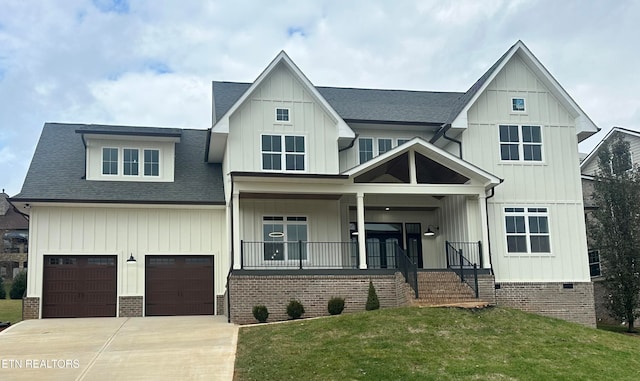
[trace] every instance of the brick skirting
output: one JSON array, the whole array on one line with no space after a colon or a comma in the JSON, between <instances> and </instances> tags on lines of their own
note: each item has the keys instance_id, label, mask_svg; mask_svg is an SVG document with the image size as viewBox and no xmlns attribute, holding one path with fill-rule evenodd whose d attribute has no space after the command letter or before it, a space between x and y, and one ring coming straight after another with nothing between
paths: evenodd
<instances>
[{"instance_id":1,"label":"brick skirting","mask_svg":"<svg viewBox=\"0 0 640 381\"><path fill-rule=\"evenodd\" d=\"M119 296L119 317L139 317L143 316L143 296Z\"/></svg>"},{"instance_id":2,"label":"brick skirting","mask_svg":"<svg viewBox=\"0 0 640 381\"><path fill-rule=\"evenodd\" d=\"M226 293L222 295L216 295L216 315L225 315L226 307Z\"/></svg>"},{"instance_id":3,"label":"brick skirting","mask_svg":"<svg viewBox=\"0 0 640 381\"><path fill-rule=\"evenodd\" d=\"M537 283L501 283L496 283L495 297L498 305L535 313L542 315L561 319L585 325L591 327L595 327L596 323L594 303L594 289L592 282L563 283L559 282Z\"/></svg>"},{"instance_id":4,"label":"brick skirting","mask_svg":"<svg viewBox=\"0 0 640 381\"><path fill-rule=\"evenodd\" d=\"M229 281L229 293L231 300L231 322L238 324L247 324L257 322L251 313L254 305L265 305L269 312L268 322L287 320L286 307L290 300L295 299L300 301L305 309L304 317L313 317L329 315L327 308L328 300L334 296L345 298L345 306L344 313L364 311L368 293L369 279L373 282L379 299L381 308L407 305L409 297L408 291L405 285L404 278L400 273L384 275L270 275L231 274Z\"/></svg>"},{"instance_id":5,"label":"brick skirting","mask_svg":"<svg viewBox=\"0 0 640 381\"><path fill-rule=\"evenodd\" d=\"M24 320L35 319L39 319L40 301L40 297L23 297L22 314L22 319Z\"/></svg>"}]
</instances>

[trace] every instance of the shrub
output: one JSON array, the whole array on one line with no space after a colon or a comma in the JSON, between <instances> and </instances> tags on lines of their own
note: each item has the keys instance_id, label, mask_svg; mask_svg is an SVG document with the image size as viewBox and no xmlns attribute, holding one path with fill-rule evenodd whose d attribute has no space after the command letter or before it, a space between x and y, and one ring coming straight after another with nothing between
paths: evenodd
<instances>
[{"instance_id":1,"label":"shrub","mask_svg":"<svg viewBox=\"0 0 640 381\"><path fill-rule=\"evenodd\" d=\"M328 302L328 312L332 315L337 315L341 314L344 309L345 299L340 297L332 297Z\"/></svg>"},{"instance_id":2,"label":"shrub","mask_svg":"<svg viewBox=\"0 0 640 381\"><path fill-rule=\"evenodd\" d=\"M22 271L15 276L13 282L12 286L10 290L10 299L22 299L26 289L27 275L26 271Z\"/></svg>"},{"instance_id":3,"label":"shrub","mask_svg":"<svg viewBox=\"0 0 640 381\"><path fill-rule=\"evenodd\" d=\"M255 306L254 306L252 311L253 315L257 321L261 323L265 323L267 321L269 314L267 307L263 305L257 305Z\"/></svg>"},{"instance_id":4,"label":"shrub","mask_svg":"<svg viewBox=\"0 0 640 381\"><path fill-rule=\"evenodd\" d=\"M5 299L6 297L6 292L2 277L0 277L0 299Z\"/></svg>"},{"instance_id":5,"label":"shrub","mask_svg":"<svg viewBox=\"0 0 640 381\"><path fill-rule=\"evenodd\" d=\"M366 304L366 310L368 311L372 310L376 310L380 308L380 305L378 297L374 286L373 285L372 281L371 280L369 284L368 296Z\"/></svg>"},{"instance_id":6,"label":"shrub","mask_svg":"<svg viewBox=\"0 0 640 381\"><path fill-rule=\"evenodd\" d=\"M288 316L292 319L297 319L301 317L305 312L303 305L298 301L296 300L291 300L288 305L287 308L287 312Z\"/></svg>"}]
</instances>

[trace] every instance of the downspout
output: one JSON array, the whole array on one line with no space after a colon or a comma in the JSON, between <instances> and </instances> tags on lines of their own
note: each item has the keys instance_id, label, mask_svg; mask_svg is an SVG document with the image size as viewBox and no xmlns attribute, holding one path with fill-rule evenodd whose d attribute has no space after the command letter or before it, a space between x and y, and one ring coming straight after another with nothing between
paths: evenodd
<instances>
[{"instance_id":1,"label":"downspout","mask_svg":"<svg viewBox=\"0 0 640 381\"><path fill-rule=\"evenodd\" d=\"M463 159L462 145L462 142L456 139L447 136L447 132L449 129L451 125L449 124L448 124L443 132L442 137L445 138L445 139L455 143L458 144L459 150L459 158L462 159Z\"/></svg>"},{"instance_id":2,"label":"downspout","mask_svg":"<svg viewBox=\"0 0 640 381\"><path fill-rule=\"evenodd\" d=\"M490 227L489 220L489 214L487 211L486 215L487 229L487 248L489 256L490 268L491 274L495 276L493 269L491 251ZM488 210L488 200L493 197L495 196L495 187L491 188L491 195L487 197L485 197L485 210L489 211Z\"/></svg>"},{"instance_id":3,"label":"downspout","mask_svg":"<svg viewBox=\"0 0 640 381\"><path fill-rule=\"evenodd\" d=\"M351 148L354 146L355 142L359 136L359 134L356 134L349 145L339 150L338 152L341 152Z\"/></svg>"}]
</instances>

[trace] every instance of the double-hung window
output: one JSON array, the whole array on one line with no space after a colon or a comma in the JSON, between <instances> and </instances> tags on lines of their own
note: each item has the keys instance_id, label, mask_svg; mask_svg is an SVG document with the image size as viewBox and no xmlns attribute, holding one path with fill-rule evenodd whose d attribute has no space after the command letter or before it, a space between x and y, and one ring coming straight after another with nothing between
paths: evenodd
<instances>
[{"instance_id":1,"label":"double-hung window","mask_svg":"<svg viewBox=\"0 0 640 381\"><path fill-rule=\"evenodd\" d=\"M374 157L373 144L373 138L359 138L359 163L361 164L366 162L370 160Z\"/></svg>"},{"instance_id":2,"label":"double-hung window","mask_svg":"<svg viewBox=\"0 0 640 381\"><path fill-rule=\"evenodd\" d=\"M590 275L593 277L597 276L601 276L601 268L600 261L599 250L589 250L588 253L590 271Z\"/></svg>"},{"instance_id":3,"label":"double-hung window","mask_svg":"<svg viewBox=\"0 0 640 381\"><path fill-rule=\"evenodd\" d=\"M508 161L542 161L542 139L540 126L524 125L499 125L500 152L501 160Z\"/></svg>"},{"instance_id":4,"label":"double-hung window","mask_svg":"<svg viewBox=\"0 0 640 381\"><path fill-rule=\"evenodd\" d=\"M514 207L504 209L505 215L505 220L507 247L507 253L550 253L550 238L547 208L532 208Z\"/></svg>"},{"instance_id":5,"label":"double-hung window","mask_svg":"<svg viewBox=\"0 0 640 381\"><path fill-rule=\"evenodd\" d=\"M123 151L123 155L124 165L123 174L127 176L138 176L139 172L139 153L138 149L125 148Z\"/></svg>"},{"instance_id":6,"label":"double-hung window","mask_svg":"<svg viewBox=\"0 0 640 381\"><path fill-rule=\"evenodd\" d=\"M159 150L155 149L144 149L144 176L159 176Z\"/></svg>"},{"instance_id":7,"label":"double-hung window","mask_svg":"<svg viewBox=\"0 0 640 381\"><path fill-rule=\"evenodd\" d=\"M378 141L378 155L381 155L392 149L392 139L386 138L379 138Z\"/></svg>"},{"instance_id":8,"label":"double-hung window","mask_svg":"<svg viewBox=\"0 0 640 381\"><path fill-rule=\"evenodd\" d=\"M108 147L102 149L102 175L118 175L118 148L112 148Z\"/></svg>"},{"instance_id":9,"label":"double-hung window","mask_svg":"<svg viewBox=\"0 0 640 381\"><path fill-rule=\"evenodd\" d=\"M263 219L263 235L264 243L263 247L264 251L263 257L265 261L303 260L307 260L307 252L308 230L306 217L292 216L265 216Z\"/></svg>"},{"instance_id":10,"label":"double-hung window","mask_svg":"<svg viewBox=\"0 0 640 381\"><path fill-rule=\"evenodd\" d=\"M261 144L262 158L262 168L265 170L273 170L278 171L282 170L291 171L305 171L305 141L304 136L283 135L263 135Z\"/></svg>"}]
</instances>

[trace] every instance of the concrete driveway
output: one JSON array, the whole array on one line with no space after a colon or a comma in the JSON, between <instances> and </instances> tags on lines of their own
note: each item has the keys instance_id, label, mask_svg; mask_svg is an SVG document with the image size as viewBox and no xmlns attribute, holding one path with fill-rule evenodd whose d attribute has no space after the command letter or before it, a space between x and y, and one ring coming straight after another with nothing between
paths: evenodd
<instances>
[{"instance_id":1,"label":"concrete driveway","mask_svg":"<svg viewBox=\"0 0 640 381\"><path fill-rule=\"evenodd\" d=\"M201 316L183 316L177 317L50 319L23 321L0 333L0 380L201 380L232 380L234 366L238 327L227 323L225 317Z\"/></svg>"}]
</instances>

